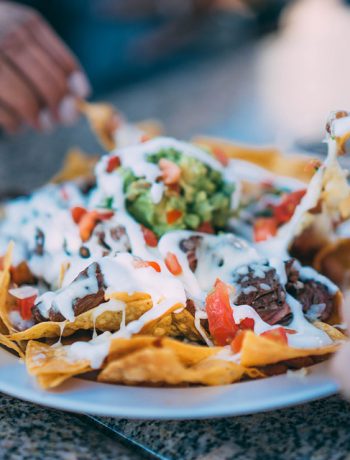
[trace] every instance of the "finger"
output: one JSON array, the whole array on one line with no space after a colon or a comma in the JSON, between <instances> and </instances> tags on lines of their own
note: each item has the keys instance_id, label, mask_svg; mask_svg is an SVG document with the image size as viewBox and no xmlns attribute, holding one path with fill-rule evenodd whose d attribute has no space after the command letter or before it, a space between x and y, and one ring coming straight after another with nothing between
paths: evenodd
<instances>
[{"instance_id":1,"label":"finger","mask_svg":"<svg viewBox=\"0 0 350 460\"><path fill-rule=\"evenodd\" d=\"M31 25L27 25L26 30L31 39L32 43L36 45L38 49L40 49L42 54L47 56L47 60L51 62L50 69L59 69L57 72L61 79L63 78L67 88L74 95L80 98L85 98L89 95L91 90L90 85L86 77L79 67L77 62L74 57L55 33L42 21L35 20L35 27L31 27L33 21L30 22Z\"/></svg>"},{"instance_id":2,"label":"finger","mask_svg":"<svg viewBox=\"0 0 350 460\"><path fill-rule=\"evenodd\" d=\"M28 24L28 29L33 37L35 38L36 43L40 44L47 54L51 55L53 59L59 66L63 68L66 74L68 75L79 68L78 62L63 42L46 23L44 20L39 17L34 17Z\"/></svg>"},{"instance_id":3,"label":"finger","mask_svg":"<svg viewBox=\"0 0 350 460\"><path fill-rule=\"evenodd\" d=\"M35 95L31 90L31 89L12 66L4 59L0 57L0 83L1 89L0 96L0 100L4 105L12 110L18 119L23 120L33 126L36 125L40 109L39 102Z\"/></svg>"},{"instance_id":4,"label":"finger","mask_svg":"<svg viewBox=\"0 0 350 460\"><path fill-rule=\"evenodd\" d=\"M2 50L4 55L8 61L22 76L32 88L41 102L41 106L49 106L53 112L65 93L64 88L57 77L53 75L52 69L50 71L49 65L36 46L31 43L23 30L18 30L12 40L6 43Z\"/></svg>"},{"instance_id":5,"label":"finger","mask_svg":"<svg viewBox=\"0 0 350 460\"><path fill-rule=\"evenodd\" d=\"M0 126L4 129L9 133L13 133L17 131L21 125L20 120L11 110L12 109L7 108L3 105L0 104Z\"/></svg>"}]
</instances>

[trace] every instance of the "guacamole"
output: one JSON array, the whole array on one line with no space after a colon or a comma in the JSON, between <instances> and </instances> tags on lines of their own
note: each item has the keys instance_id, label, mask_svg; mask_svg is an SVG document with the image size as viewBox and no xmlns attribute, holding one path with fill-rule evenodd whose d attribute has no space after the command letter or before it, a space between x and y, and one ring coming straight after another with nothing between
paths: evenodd
<instances>
[{"instance_id":1,"label":"guacamole","mask_svg":"<svg viewBox=\"0 0 350 460\"><path fill-rule=\"evenodd\" d=\"M214 169L196 158L186 155L174 148L164 148L156 153L147 155L147 161L160 167L161 174L152 185L142 177L138 177L128 168L121 167L118 171L122 174L126 201L126 206L129 213L139 222L153 231L160 237L167 231L180 229L201 230L205 224L206 229L211 228L215 231L225 227L231 214L231 197L234 190L234 184L225 182L221 172ZM157 199L154 192L158 188Z\"/></svg>"}]
</instances>

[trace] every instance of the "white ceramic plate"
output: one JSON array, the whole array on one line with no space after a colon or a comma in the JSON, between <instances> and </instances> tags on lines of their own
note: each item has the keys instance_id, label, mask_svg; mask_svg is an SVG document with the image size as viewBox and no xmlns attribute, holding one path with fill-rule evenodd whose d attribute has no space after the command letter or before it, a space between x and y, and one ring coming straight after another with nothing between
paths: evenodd
<instances>
[{"instance_id":1,"label":"white ceramic plate","mask_svg":"<svg viewBox=\"0 0 350 460\"><path fill-rule=\"evenodd\" d=\"M305 378L298 375L281 375L260 380L215 387L167 388L130 387L97 383L76 378L54 391L42 391L27 373L24 365L15 356L0 348L0 391L22 399L50 407L76 412L107 416L146 419L195 419L249 414L281 408L302 403L331 395L339 391L336 383L327 375L326 364L319 364L310 368L310 372Z\"/></svg>"}]
</instances>

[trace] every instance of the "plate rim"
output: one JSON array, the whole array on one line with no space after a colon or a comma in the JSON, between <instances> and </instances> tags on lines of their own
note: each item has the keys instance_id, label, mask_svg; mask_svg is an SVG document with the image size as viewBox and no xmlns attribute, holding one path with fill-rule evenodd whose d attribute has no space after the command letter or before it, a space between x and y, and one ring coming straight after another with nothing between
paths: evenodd
<instances>
[{"instance_id":1,"label":"plate rim","mask_svg":"<svg viewBox=\"0 0 350 460\"><path fill-rule=\"evenodd\" d=\"M264 379L212 387L164 388L135 387L94 382L78 378L74 378L60 389L51 391L43 390L36 385L33 378L28 375L23 362L7 351L0 349L0 391L13 397L55 409L77 413L109 417L114 417L145 420L180 420L230 417L266 412L302 404L333 395L339 391L338 384L326 374L327 363L321 363L311 367L309 376L301 377L297 374L291 377L286 374L264 378ZM292 387L295 382L295 389L294 393L283 392L279 395L250 403L248 399L244 402L231 401L215 405L216 399L225 396L235 396L235 392L244 394L245 390L249 391L249 387L257 390L263 388L267 393L270 385L280 389L286 384ZM155 400L159 400L152 410L152 405L140 406L136 404L125 405L95 402L84 399L85 392L88 397L99 396L110 398L117 396L121 398L135 395L143 400L142 394L151 399L156 395ZM171 404L161 403L162 399L166 401L178 398L188 398L191 402L193 394L199 397L203 396L204 404L177 408ZM19 385L14 385L12 377L16 376L21 378Z\"/></svg>"}]
</instances>

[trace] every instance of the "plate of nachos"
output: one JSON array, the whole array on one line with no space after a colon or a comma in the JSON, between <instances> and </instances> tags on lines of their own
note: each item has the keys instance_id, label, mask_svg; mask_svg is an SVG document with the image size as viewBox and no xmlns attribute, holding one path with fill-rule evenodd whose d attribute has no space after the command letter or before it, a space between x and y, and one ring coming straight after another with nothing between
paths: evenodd
<instances>
[{"instance_id":1,"label":"plate of nachos","mask_svg":"<svg viewBox=\"0 0 350 460\"><path fill-rule=\"evenodd\" d=\"M82 108L107 151L98 160L76 152L69 155L63 168L50 183L28 195L2 202L0 226L0 390L24 399L71 411L138 418L195 418L252 413L307 401L336 392L337 387L327 374L327 360L347 339L340 315L350 265L349 246L350 189L346 172L339 162L350 133L350 115L339 111L330 116L326 133L329 154L322 160L311 156L284 154L275 148L242 146L228 141L202 137L186 142L163 136L152 123L129 124L109 106L84 104Z\"/></svg>"}]
</instances>

